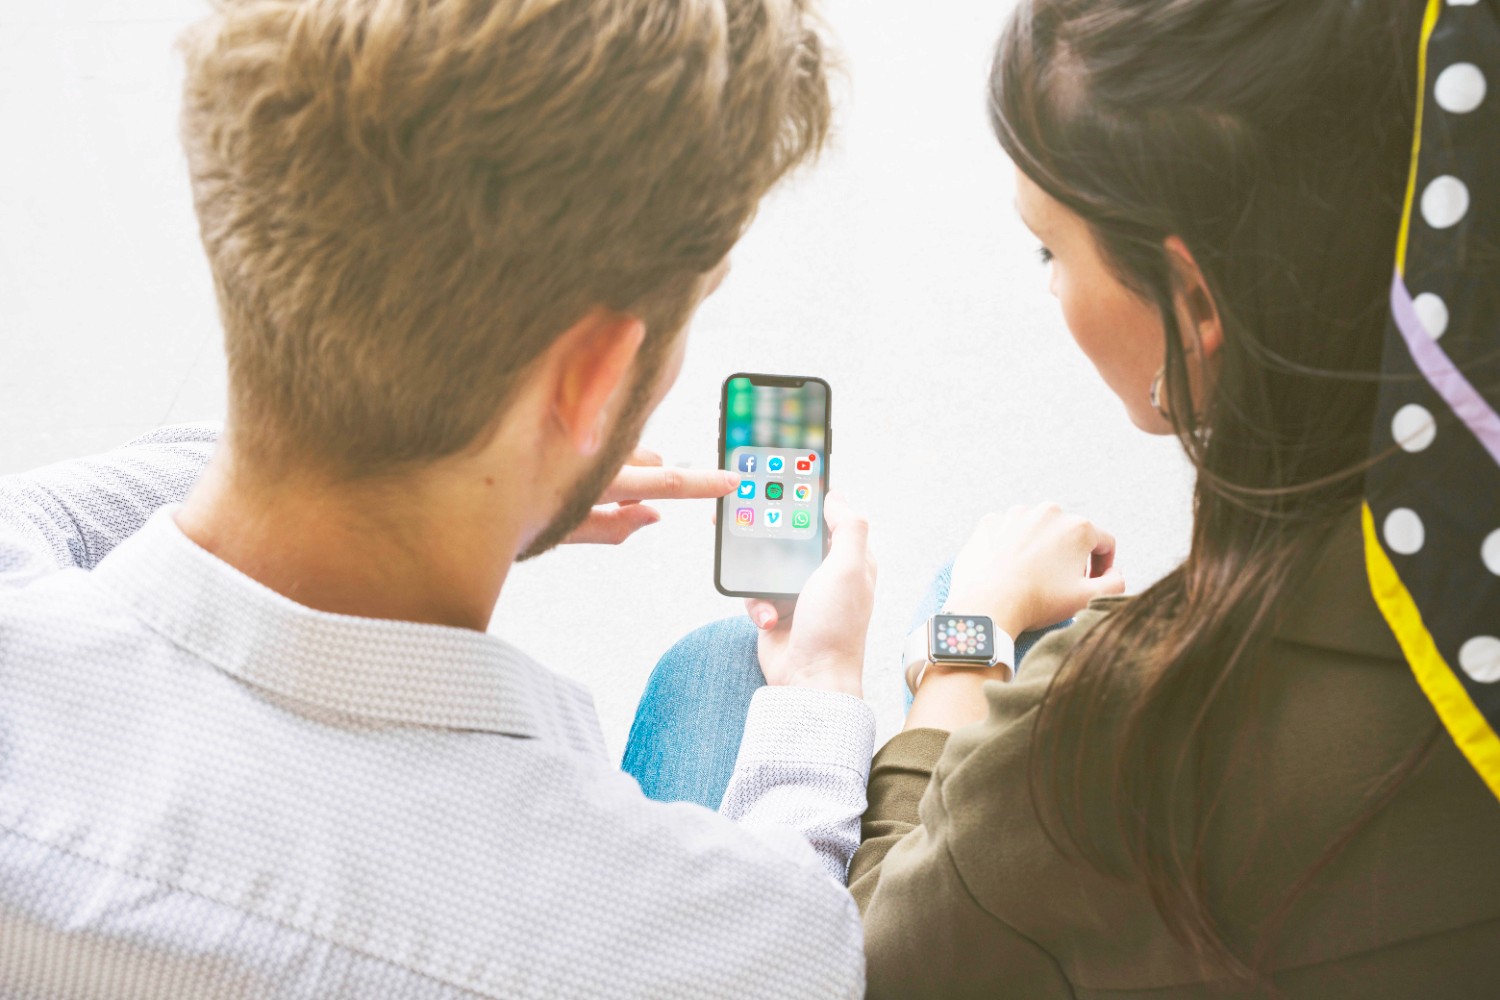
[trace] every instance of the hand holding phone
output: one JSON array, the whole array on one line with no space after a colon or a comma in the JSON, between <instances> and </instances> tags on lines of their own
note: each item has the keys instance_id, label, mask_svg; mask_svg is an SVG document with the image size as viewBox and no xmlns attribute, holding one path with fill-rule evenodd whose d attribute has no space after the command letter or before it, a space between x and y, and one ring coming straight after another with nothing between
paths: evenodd
<instances>
[{"instance_id":1,"label":"hand holding phone","mask_svg":"<svg viewBox=\"0 0 1500 1000\"><path fill-rule=\"evenodd\" d=\"M828 556L811 575L792 609L790 602L780 604L761 598L747 600L747 610L761 627L758 639L758 655L767 684L836 691L862 698L862 679L866 639L871 618L877 567L868 546L868 522L835 493L825 503L827 527L831 540Z\"/></svg>"}]
</instances>

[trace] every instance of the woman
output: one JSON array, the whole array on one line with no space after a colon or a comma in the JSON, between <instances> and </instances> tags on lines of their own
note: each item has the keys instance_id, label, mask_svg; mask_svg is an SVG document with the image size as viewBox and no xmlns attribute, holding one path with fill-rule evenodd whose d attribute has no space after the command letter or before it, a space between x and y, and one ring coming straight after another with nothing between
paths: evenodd
<instances>
[{"instance_id":1,"label":"woman","mask_svg":"<svg viewBox=\"0 0 1500 1000\"><path fill-rule=\"evenodd\" d=\"M1369 594L1358 517L1376 405L1391 272L1410 162L1421 0L1021 0L1001 41L991 82L993 126L1017 170L1018 211L1038 237L1071 333L1143 431L1177 434L1198 470L1192 550L1184 564L1140 596L1095 598L1073 625L1038 642L1011 684L1006 671L932 666L907 677L918 686L905 729L875 757L863 841L849 878L864 915L871 996L1208 996L1220 991L1307 998L1500 996L1500 806L1444 733ZM986 614L1012 636L1067 616L1088 592L1110 589L1108 536L1055 510L1031 509L987 519L960 554L939 605L962 615ZM1092 552L1092 577L1076 575Z\"/></svg>"}]
</instances>

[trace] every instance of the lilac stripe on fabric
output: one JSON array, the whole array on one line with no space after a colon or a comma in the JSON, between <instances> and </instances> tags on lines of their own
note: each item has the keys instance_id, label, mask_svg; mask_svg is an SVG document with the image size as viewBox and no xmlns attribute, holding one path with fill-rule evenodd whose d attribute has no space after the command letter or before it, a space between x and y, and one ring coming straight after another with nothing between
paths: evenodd
<instances>
[{"instance_id":1,"label":"lilac stripe on fabric","mask_svg":"<svg viewBox=\"0 0 1500 1000\"><path fill-rule=\"evenodd\" d=\"M1411 297L1399 272L1393 278L1391 297L1392 312L1398 329L1405 340L1416 365L1437 392L1471 431L1496 462L1500 465L1500 417L1489 403L1471 384L1422 325L1415 312Z\"/></svg>"}]
</instances>

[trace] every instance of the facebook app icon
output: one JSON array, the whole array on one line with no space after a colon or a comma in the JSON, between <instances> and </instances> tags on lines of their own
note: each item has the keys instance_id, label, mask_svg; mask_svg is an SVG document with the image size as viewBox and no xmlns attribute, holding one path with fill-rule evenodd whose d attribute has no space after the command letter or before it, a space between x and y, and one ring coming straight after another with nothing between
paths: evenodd
<instances>
[{"instance_id":1,"label":"facebook app icon","mask_svg":"<svg viewBox=\"0 0 1500 1000\"><path fill-rule=\"evenodd\" d=\"M754 473L756 470L757 457L752 454L745 454L740 456L739 461L739 471L743 473Z\"/></svg>"}]
</instances>

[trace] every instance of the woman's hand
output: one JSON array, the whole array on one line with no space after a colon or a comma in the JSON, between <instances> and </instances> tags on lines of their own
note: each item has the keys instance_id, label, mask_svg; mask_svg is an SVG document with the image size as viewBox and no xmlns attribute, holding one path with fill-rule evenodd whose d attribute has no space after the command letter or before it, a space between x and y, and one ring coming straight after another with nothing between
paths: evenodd
<instances>
[{"instance_id":1,"label":"woman's hand","mask_svg":"<svg viewBox=\"0 0 1500 1000\"><path fill-rule=\"evenodd\" d=\"M828 494L823 511L832 538L827 558L808 580L795 604L782 606L760 599L747 600L747 611L760 628L758 647L761 667L768 684L832 690L861 697L866 638L871 617L876 577L876 563L868 548L868 523L836 493Z\"/></svg>"},{"instance_id":2,"label":"woman's hand","mask_svg":"<svg viewBox=\"0 0 1500 1000\"><path fill-rule=\"evenodd\" d=\"M565 539L564 543L620 544L640 529L660 521L660 512L640 501L666 499L716 499L736 490L740 477L721 470L695 470L664 468L661 455L638 447L585 520Z\"/></svg>"},{"instance_id":3,"label":"woman's hand","mask_svg":"<svg viewBox=\"0 0 1500 1000\"><path fill-rule=\"evenodd\" d=\"M1050 626L1075 614L1096 597L1125 592L1125 580L1114 564L1115 539L1082 517L1066 513L1054 504L1013 508L983 518L955 560L945 611L988 615L1013 638L1024 631Z\"/></svg>"}]
</instances>

